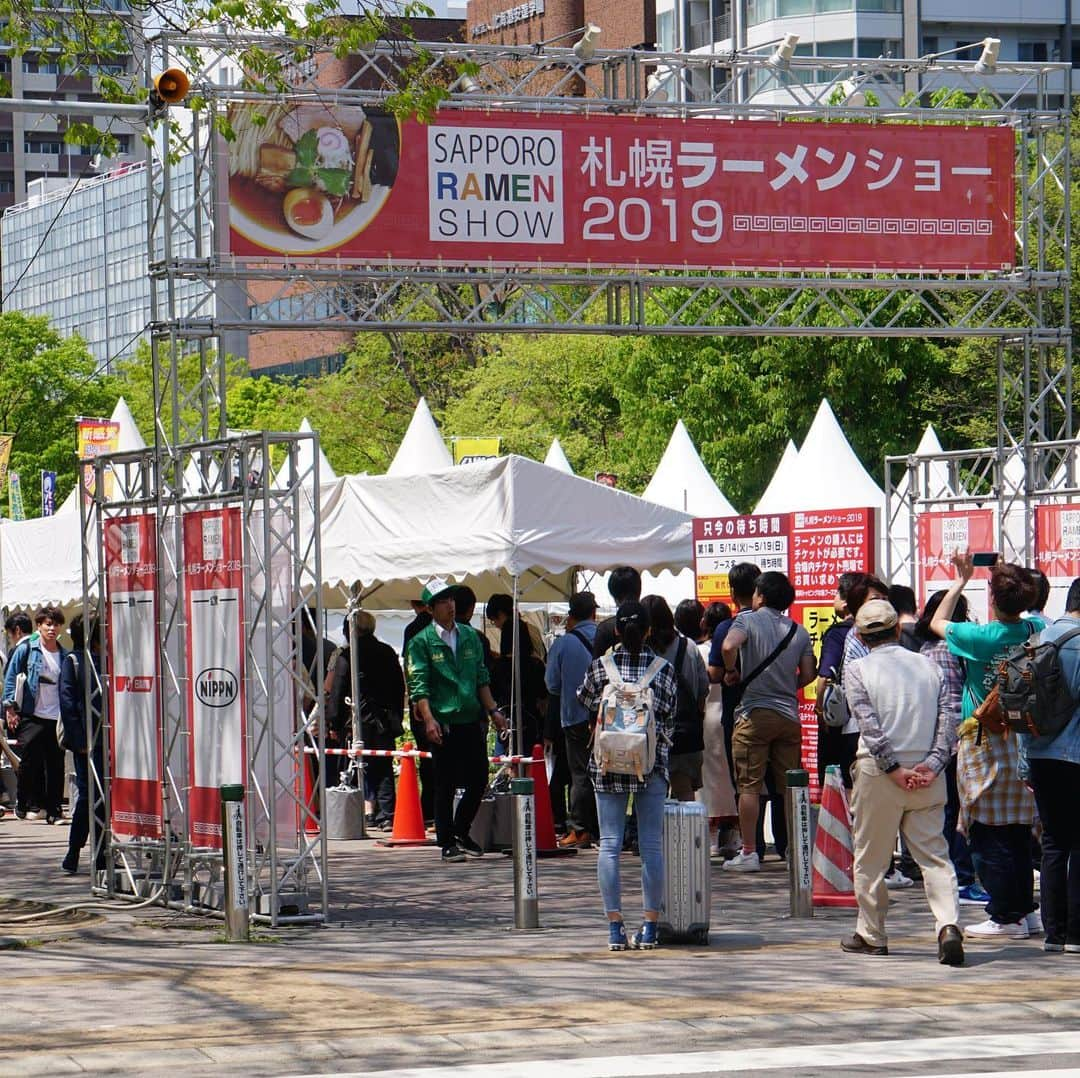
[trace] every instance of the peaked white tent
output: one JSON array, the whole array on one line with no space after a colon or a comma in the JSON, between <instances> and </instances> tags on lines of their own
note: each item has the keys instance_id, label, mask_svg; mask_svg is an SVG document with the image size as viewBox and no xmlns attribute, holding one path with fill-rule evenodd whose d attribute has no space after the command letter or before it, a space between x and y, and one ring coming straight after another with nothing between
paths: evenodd
<instances>
[{"instance_id":1,"label":"peaked white tent","mask_svg":"<svg viewBox=\"0 0 1080 1078\"><path fill-rule=\"evenodd\" d=\"M324 486L338 478L336 473L330 464L320 445L318 452L318 472L320 486ZM309 475L313 460L311 442L302 442L298 451L298 469L301 476ZM281 483L288 483L291 479L291 462L286 458L276 478ZM313 427L308 419L304 416L298 429L298 433L305 434L313 433Z\"/></svg>"},{"instance_id":2,"label":"peaked white tent","mask_svg":"<svg viewBox=\"0 0 1080 1078\"><path fill-rule=\"evenodd\" d=\"M656 470L642 496L647 501L688 512L695 516L733 516L737 512L720 490L704 465L681 418L676 425Z\"/></svg>"},{"instance_id":3,"label":"peaked white tent","mask_svg":"<svg viewBox=\"0 0 1080 1078\"><path fill-rule=\"evenodd\" d=\"M517 577L521 599L540 602L563 599L572 592L575 569L602 571L623 563L654 569L687 567L692 561L691 517L515 455L422 475L346 477L323 491L322 563L325 585L347 588L358 581L366 608L403 609L418 593L418 583L434 575L472 584L478 595L511 590Z\"/></svg>"},{"instance_id":4,"label":"peaked white tent","mask_svg":"<svg viewBox=\"0 0 1080 1078\"><path fill-rule=\"evenodd\" d=\"M404 437L386 474L392 476L403 476L422 475L453 465L453 458L440 433L425 399L421 397L417 405Z\"/></svg>"},{"instance_id":5,"label":"peaked white tent","mask_svg":"<svg viewBox=\"0 0 1080 1078\"><path fill-rule=\"evenodd\" d=\"M543 463L547 466L555 469L569 475L575 475L574 471L567 458L558 438L554 438Z\"/></svg>"},{"instance_id":6,"label":"peaked white tent","mask_svg":"<svg viewBox=\"0 0 1080 1078\"><path fill-rule=\"evenodd\" d=\"M866 470L850 446L827 400L823 399L795 461L785 475L785 481L770 498L770 503L759 502L755 512L789 512L813 509L849 508L867 506L884 510L885 498L883 491Z\"/></svg>"},{"instance_id":7,"label":"peaked white tent","mask_svg":"<svg viewBox=\"0 0 1080 1078\"><path fill-rule=\"evenodd\" d=\"M736 510L720 490L704 465L681 418L675 427L655 472L642 496L645 500L700 517L735 516ZM681 600L695 597L696 591L693 568L677 573L643 574L642 594L660 594L674 607Z\"/></svg>"},{"instance_id":8,"label":"peaked white tent","mask_svg":"<svg viewBox=\"0 0 1080 1078\"><path fill-rule=\"evenodd\" d=\"M909 478L905 472L892 496L889 508L889 535L888 539L894 582L913 584L914 570L910 560L912 555L911 540L911 512L907 500L909 488ZM933 498L951 496L956 493L950 482L948 466L942 461L934 461L919 465L918 476L918 487L921 496ZM928 424L915 450L915 456L931 456L941 454L943 449L932 424ZM886 567L884 562L880 568L884 572ZM948 507L944 504L936 508L943 509Z\"/></svg>"},{"instance_id":9,"label":"peaked white tent","mask_svg":"<svg viewBox=\"0 0 1080 1078\"><path fill-rule=\"evenodd\" d=\"M798 457L798 450L793 440L789 439L776 469L760 500L755 509L756 514L775 511L783 511L776 507L778 502L784 499L784 492L791 481Z\"/></svg>"}]
</instances>

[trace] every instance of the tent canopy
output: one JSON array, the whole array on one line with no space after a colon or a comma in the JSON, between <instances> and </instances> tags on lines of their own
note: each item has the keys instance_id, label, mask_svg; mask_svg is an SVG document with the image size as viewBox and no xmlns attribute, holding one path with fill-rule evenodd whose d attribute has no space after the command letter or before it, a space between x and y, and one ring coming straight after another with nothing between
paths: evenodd
<instances>
[{"instance_id":1,"label":"tent canopy","mask_svg":"<svg viewBox=\"0 0 1080 1078\"><path fill-rule=\"evenodd\" d=\"M823 398L794 464L784 473L784 483L778 483L779 469L768 489L768 501L764 496L754 511L776 513L806 510L866 507L884 509L885 499L884 493L859 460L844 435L827 400Z\"/></svg>"},{"instance_id":2,"label":"tent canopy","mask_svg":"<svg viewBox=\"0 0 1080 1078\"><path fill-rule=\"evenodd\" d=\"M736 510L719 489L703 463L681 418L677 423L655 472L642 496L648 501L703 517L736 516Z\"/></svg>"},{"instance_id":3,"label":"tent canopy","mask_svg":"<svg viewBox=\"0 0 1080 1078\"><path fill-rule=\"evenodd\" d=\"M403 476L422 475L453 465L453 459L438 429L425 398L420 397L404 437L386 474L390 476Z\"/></svg>"},{"instance_id":4,"label":"tent canopy","mask_svg":"<svg viewBox=\"0 0 1080 1078\"><path fill-rule=\"evenodd\" d=\"M405 608L427 578L438 575L471 585L481 598L496 591L509 591L512 578L519 577L522 598L528 601L555 601L572 592L574 568L602 571L623 563L654 570L686 568L692 561L691 517L516 455L425 475L346 477L323 492L322 556L325 585L347 588L358 581L367 608Z\"/></svg>"},{"instance_id":5,"label":"tent canopy","mask_svg":"<svg viewBox=\"0 0 1080 1078\"><path fill-rule=\"evenodd\" d=\"M771 479L754 510L757 514L779 511L778 505L790 483L797 464L798 450L793 440L789 439L776 469Z\"/></svg>"},{"instance_id":6,"label":"tent canopy","mask_svg":"<svg viewBox=\"0 0 1080 1078\"><path fill-rule=\"evenodd\" d=\"M558 438L554 438L543 463L549 467L551 467L570 475L575 475L574 471L567 458Z\"/></svg>"}]
</instances>

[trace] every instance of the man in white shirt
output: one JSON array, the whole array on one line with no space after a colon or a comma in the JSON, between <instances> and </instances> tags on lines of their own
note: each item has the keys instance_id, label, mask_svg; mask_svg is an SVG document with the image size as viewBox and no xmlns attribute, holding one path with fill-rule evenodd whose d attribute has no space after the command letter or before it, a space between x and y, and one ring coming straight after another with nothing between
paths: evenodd
<instances>
[{"instance_id":1,"label":"man in white shirt","mask_svg":"<svg viewBox=\"0 0 1080 1078\"><path fill-rule=\"evenodd\" d=\"M935 918L940 963L955 966L963 965L964 955L959 920L957 881L943 832L946 786L943 772L955 746L957 715L939 669L921 655L901 647L898 614L888 601L872 600L859 607L854 628L871 653L845 670L844 687L850 713L858 725L860 735L853 771L853 802L854 888L859 910L855 934L841 941L841 948L849 953L888 955L885 918L889 902L886 881L898 828L922 872L928 902Z\"/></svg>"}]
</instances>

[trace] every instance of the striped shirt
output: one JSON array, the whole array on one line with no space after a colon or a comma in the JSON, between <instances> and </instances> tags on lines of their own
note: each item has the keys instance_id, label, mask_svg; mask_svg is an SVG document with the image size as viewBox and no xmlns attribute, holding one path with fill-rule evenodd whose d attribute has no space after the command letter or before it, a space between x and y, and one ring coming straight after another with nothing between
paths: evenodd
<instances>
[{"instance_id":1,"label":"striped shirt","mask_svg":"<svg viewBox=\"0 0 1080 1078\"><path fill-rule=\"evenodd\" d=\"M674 724L677 702L677 683L673 668L666 662L651 682L654 694L657 735L656 758L653 771L640 782L635 775L601 774L591 754L587 766L594 790L610 793L631 793L645 789L651 774L658 774L668 780L668 754L674 731ZM601 658L592 662L577 693L578 699L591 716L595 716L608 679ZM625 682L635 682L643 676L657 654L645 646L635 658L619 644L611 654L616 667Z\"/></svg>"}]
</instances>

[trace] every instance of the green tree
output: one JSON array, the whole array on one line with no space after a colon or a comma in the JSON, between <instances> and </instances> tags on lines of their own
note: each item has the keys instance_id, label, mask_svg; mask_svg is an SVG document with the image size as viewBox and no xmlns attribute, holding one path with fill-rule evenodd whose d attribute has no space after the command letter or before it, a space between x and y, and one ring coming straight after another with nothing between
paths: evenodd
<instances>
[{"instance_id":1,"label":"green tree","mask_svg":"<svg viewBox=\"0 0 1080 1078\"><path fill-rule=\"evenodd\" d=\"M110 416L118 396L114 379L98 375L94 359L79 336L63 338L44 316L30 316L11 310L0 315L0 431L14 435L10 466L22 479L24 507L29 517L40 513L40 470L57 472L57 504L66 497L76 483L76 416ZM6 505L7 490L0 492Z\"/></svg>"}]
</instances>

